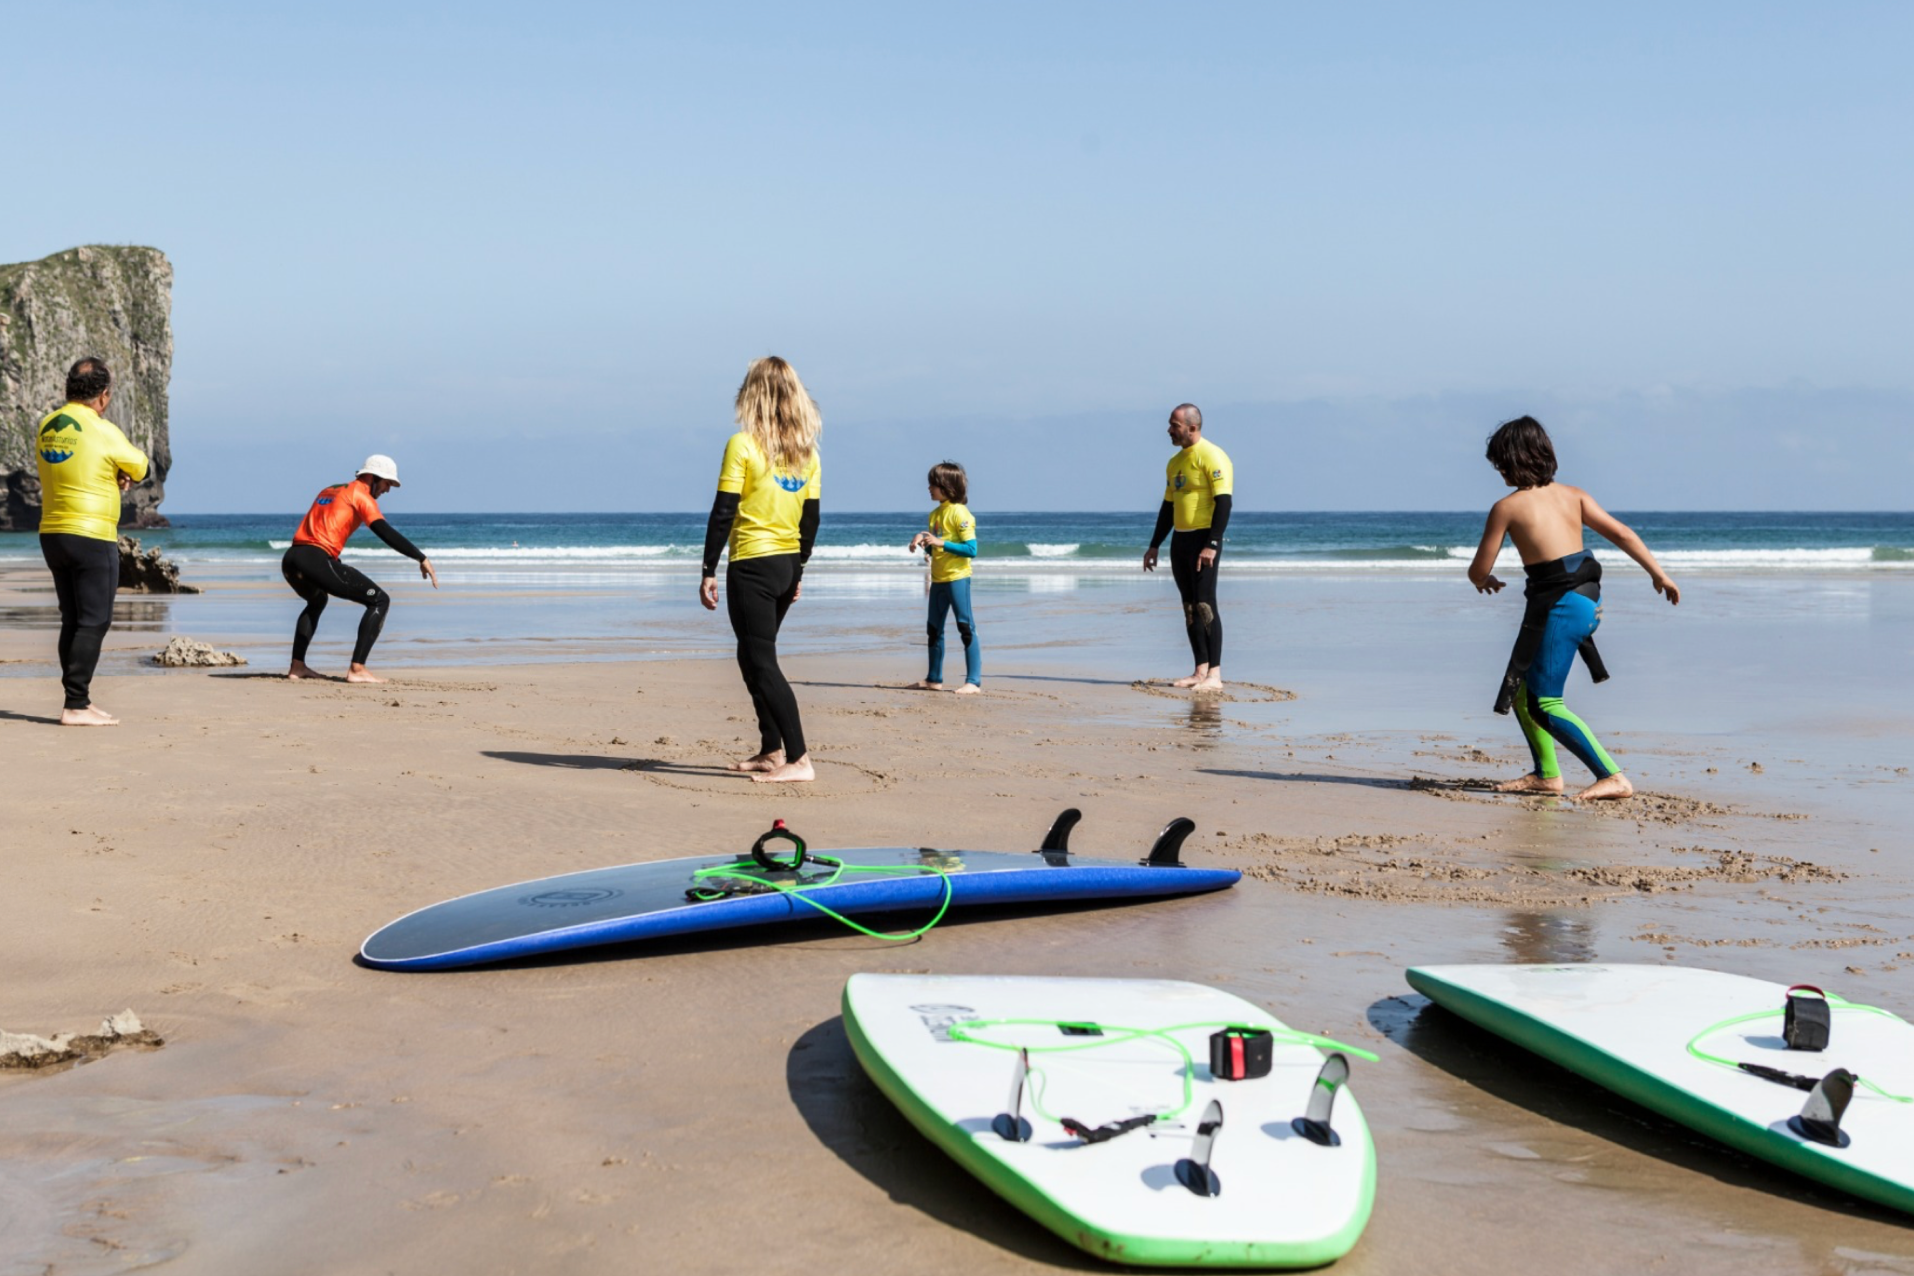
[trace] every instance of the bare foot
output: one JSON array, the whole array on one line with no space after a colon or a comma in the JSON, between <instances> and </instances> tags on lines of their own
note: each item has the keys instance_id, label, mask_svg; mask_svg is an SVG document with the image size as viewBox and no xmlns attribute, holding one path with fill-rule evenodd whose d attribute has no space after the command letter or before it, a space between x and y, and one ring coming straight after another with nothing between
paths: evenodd
<instances>
[{"instance_id":1,"label":"bare foot","mask_svg":"<svg viewBox=\"0 0 1914 1276\"><path fill-rule=\"evenodd\" d=\"M944 690L944 684L927 680L921 680L915 683L908 684L907 689L938 691Z\"/></svg>"},{"instance_id":2,"label":"bare foot","mask_svg":"<svg viewBox=\"0 0 1914 1276\"><path fill-rule=\"evenodd\" d=\"M815 780L815 773L807 754L793 761L784 763L769 771L751 776L754 783L808 782Z\"/></svg>"},{"instance_id":3,"label":"bare foot","mask_svg":"<svg viewBox=\"0 0 1914 1276\"><path fill-rule=\"evenodd\" d=\"M60 726L106 726L119 725L119 720L96 706L90 705L82 709L63 709L60 720Z\"/></svg>"},{"instance_id":4,"label":"bare foot","mask_svg":"<svg viewBox=\"0 0 1914 1276\"><path fill-rule=\"evenodd\" d=\"M380 684L387 682L386 678L373 674L362 664L355 663L350 665L348 673L345 680L349 683Z\"/></svg>"},{"instance_id":5,"label":"bare foot","mask_svg":"<svg viewBox=\"0 0 1914 1276\"><path fill-rule=\"evenodd\" d=\"M1195 686L1209 676L1208 666L1198 666L1192 674L1172 681L1169 685L1179 688L1186 688Z\"/></svg>"},{"instance_id":6,"label":"bare foot","mask_svg":"<svg viewBox=\"0 0 1914 1276\"><path fill-rule=\"evenodd\" d=\"M1210 693L1221 692L1224 688L1224 684L1220 674L1220 670L1212 669L1204 678L1191 685L1191 690L1201 693Z\"/></svg>"},{"instance_id":7,"label":"bare foot","mask_svg":"<svg viewBox=\"0 0 1914 1276\"><path fill-rule=\"evenodd\" d=\"M750 758L729 764L728 769L739 772L770 772L783 765L786 758L782 749L756 755Z\"/></svg>"},{"instance_id":8,"label":"bare foot","mask_svg":"<svg viewBox=\"0 0 1914 1276\"><path fill-rule=\"evenodd\" d=\"M967 682L955 689L954 694L963 695L971 695L982 694L983 689L977 684Z\"/></svg>"},{"instance_id":9,"label":"bare foot","mask_svg":"<svg viewBox=\"0 0 1914 1276\"><path fill-rule=\"evenodd\" d=\"M286 675L289 680L300 680L310 678L321 678L325 677L312 669L303 660L293 660Z\"/></svg>"},{"instance_id":10,"label":"bare foot","mask_svg":"<svg viewBox=\"0 0 1914 1276\"><path fill-rule=\"evenodd\" d=\"M1631 782L1620 771L1599 780L1576 795L1575 801L1611 800L1626 798L1634 794L1634 789Z\"/></svg>"},{"instance_id":11,"label":"bare foot","mask_svg":"<svg viewBox=\"0 0 1914 1276\"><path fill-rule=\"evenodd\" d=\"M1534 773L1529 773L1516 779L1503 782L1495 786L1496 792L1549 794L1560 795L1564 790L1564 782L1559 776L1546 778Z\"/></svg>"}]
</instances>

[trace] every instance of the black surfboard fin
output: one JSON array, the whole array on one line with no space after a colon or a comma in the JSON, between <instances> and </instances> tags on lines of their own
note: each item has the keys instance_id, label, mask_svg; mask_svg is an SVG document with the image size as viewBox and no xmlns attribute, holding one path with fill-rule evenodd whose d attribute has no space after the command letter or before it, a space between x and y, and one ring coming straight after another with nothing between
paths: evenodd
<instances>
[{"instance_id":1,"label":"black surfboard fin","mask_svg":"<svg viewBox=\"0 0 1914 1276\"><path fill-rule=\"evenodd\" d=\"M1007 1141L1028 1142L1034 1136L1030 1122L1021 1115L1021 1102L1029 1068L1028 1049L1019 1049L1013 1076L1007 1112L998 1114L992 1121L991 1130Z\"/></svg>"},{"instance_id":2,"label":"black surfboard fin","mask_svg":"<svg viewBox=\"0 0 1914 1276\"><path fill-rule=\"evenodd\" d=\"M1825 1076L1812 1090L1801 1112L1788 1120L1789 1129L1803 1139L1837 1148L1847 1148L1851 1142L1850 1136L1840 1129L1840 1122L1851 1099L1857 1077L1846 1069L1837 1068Z\"/></svg>"},{"instance_id":3,"label":"black surfboard fin","mask_svg":"<svg viewBox=\"0 0 1914 1276\"><path fill-rule=\"evenodd\" d=\"M1311 1090L1305 1114L1292 1120L1291 1128L1298 1135L1321 1146L1330 1147L1341 1146L1340 1136L1331 1125L1331 1118L1336 1097L1351 1072L1345 1056L1337 1051L1328 1056Z\"/></svg>"},{"instance_id":4,"label":"black surfboard fin","mask_svg":"<svg viewBox=\"0 0 1914 1276\"><path fill-rule=\"evenodd\" d=\"M1147 857L1139 862L1144 865L1181 867L1180 854L1184 842L1196 829L1195 823L1186 817L1179 817L1172 821L1160 832Z\"/></svg>"},{"instance_id":5,"label":"black surfboard fin","mask_svg":"<svg viewBox=\"0 0 1914 1276\"><path fill-rule=\"evenodd\" d=\"M1219 1178L1209 1165L1216 1137L1223 1124L1223 1111L1219 1101L1211 1100L1207 1105L1199 1121L1190 1156L1175 1163L1174 1173L1178 1181L1196 1195L1206 1197L1215 1197L1220 1194L1221 1186Z\"/></svg>"},{"instance_id":6,"label":"black surfboard fin","mask_svg":"<svg viewBox=\"0 0 1914 1276\"><path fill-rule=\"evenodd\" d=\"M1072 831L1083 816L1078 808L1070 808L1061 812L1056 818L1039 848L1039 852L1068 852L1068 842Z\"/></svg>"}]
</instances>

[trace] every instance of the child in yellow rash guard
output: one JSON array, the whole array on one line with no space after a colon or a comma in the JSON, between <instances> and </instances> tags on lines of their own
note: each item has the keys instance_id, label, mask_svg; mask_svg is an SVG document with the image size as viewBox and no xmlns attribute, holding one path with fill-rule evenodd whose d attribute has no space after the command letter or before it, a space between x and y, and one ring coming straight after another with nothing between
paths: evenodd
<instances>
[{"instance_id":1,"label":"child in yellow rash guard","mask_svg":"<svg viewBox=\"0 0 1914 1276\"><path fill-rule=\"evenodd\" d=\"M977 637L971 598L971 572L978 548L974 519L964 502L967 498L967 477L961 465L947 460L932 467L928 476L929 495L940 504L929 513L928 530L914 536L910 549L930 552L932 577L927 622L929 666L926 678L915 686L924 689L942 690L945 622L954 609L957 627L965 651L966 677L959 694L974 694L981 691L981 644Z\"/></svg>"}]
</instances>

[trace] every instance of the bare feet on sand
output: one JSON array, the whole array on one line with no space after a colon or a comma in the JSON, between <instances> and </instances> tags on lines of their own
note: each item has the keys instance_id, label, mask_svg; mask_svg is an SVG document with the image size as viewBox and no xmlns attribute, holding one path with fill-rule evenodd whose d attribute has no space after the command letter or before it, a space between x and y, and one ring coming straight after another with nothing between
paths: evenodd
<instances>
[{"instance_id":1,"label":"bare feet on sand","mask_svg":"<svg viewBox=\"0 0 1914 1276\"><path fill-rule=\"evenodd\" d=\"M980 685L966 682L955 689L954 694L963 695L971 695L982 694L983 690Z\"/></svg>"},{"instance_id":2,"label":"bare feet on sand","mask_svg":"<svg viewBox=\"0 0 1914 1276\"><path fill-rule=\"evenodd\" d=\"M119 725L119 720L96 706L90 705L82 709L63 709L60 720L60 726L106 726Z\"/></svg>"},{"instance_id":3,"label":"bare feet on sand","mask_svg":"<svg viewBox=\"0 0 1914 1276\"><path fill-rule=\"evenodd\" d=\"M782 749L753 756L753 757L729 764L728 769L735 771L748 773L771 772L783 765L786 758Z\"/></svg>"},{"instance_id":4,"label":"bare feet on sand","mask_svg":"<svg viewBox=\"0 0 1914 1276\"><path fill-rule=\"evenodd\" d=\"M1626 798L1634 794L1634 789L1631 782L1622 773L1617 772L1602 779L1575 795L1576 801L1610 800Z\"/></svg>"},{"instance_id":5,"label":"bare feet on sand","mask_svg":"<svg viewBox=\"0 0 1914 1276\"><path fill-rule=\"evenodd\" d=\"M1195 671L1190 675L1173 680L1169 685L1179 688L1186 688L1193 687L1202 682L1211 674L1208 665L1197 666Z\"/></svg>"},{"instance_id":6,"label":"bare feet on sand","mask_svg":"<svg viewBox=\"0 0 1914 1276\"><path fill-rule=\"evenodd\" d=\"M380 684L387 682L386 678L372 674L363 664L354 663L350 666L345 680L349 683Z\"/></svg>"},{"instance_id":7,"label":"bare feet on sand","mask_svg":"<svg viewBox=\"0 0 1914 1276\"><path fill-rule=\"evenodd\" d=\"M1190 689L1195 692L1202 693L1209 693L1220 692L1225 688L1220 672L1220 668L1213 668L1201 679L1191 685Z\"/></svg>"},{"instance_id":8,"label":"bare feet on sand","mask_svg":"<svg viewBox=\"0 0 1914 1276\"><path fill-rule=\"evenodd\" d=\"M1533 773L1514 779L1495 785L1496 792L1560 795L1564 792L1564 783L1560 777L1545 778Z\"/></svg>"},{"instance_id":9,"label":"bare feet on sand","mask_svg":"<svg viewBox=\"0 0 1914 1276\"><path fill-rule=\"evenodd\" d=\"M808 782L815 780L815 773L807 754L793 761L783 763L773 769L752 776L753 782L758 783Z\"/></svg>"},{"instance_id":10,"label":"bare feet on sand","mask_svg":"<svg viewBox=\"0 0 1914 1276\"><path fill-rule=\"evenodd\" d=\"M289 680L301 680L311 678L321 678L325 676L310 668L303 660L293 660L286 675Z\"/></svg>"},{"instance_id":11,"label":"bare feet on sand","mask_svg":"<svg viewBox=\"0 0 1914 1276\"><path fill-rule=\"evenodd\" d=\"M944 684L927 680L921 680L915 683L909 684L906 689L912 689L938 691L944 690Z\"/></svg>"}]
</instances>

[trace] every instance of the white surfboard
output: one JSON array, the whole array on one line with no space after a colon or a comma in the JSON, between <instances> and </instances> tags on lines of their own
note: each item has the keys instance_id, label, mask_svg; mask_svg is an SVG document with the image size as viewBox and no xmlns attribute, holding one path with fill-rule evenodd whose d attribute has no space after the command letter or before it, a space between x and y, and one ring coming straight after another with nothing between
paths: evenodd
<instances>
[{"instance_id":1,"label":"white surfboard","mask_svg":"<svg viewBox=\"0 0 1914 1276\"><path fill-rule=\"evenodd\" d=\"M1889 1096L1914 1096L1914 1026L1886 1011L1830 999L1830 1035L1824 1051L1789 1049L1783 1035L1784 985L1715 971L1666 966L1601 964L1556 966L1478 965L1420 967L1406 973L1409 983L1433 1002L1639 1104L1747 1153L1879 1204L1914 1213L1914 1103ZM1742 1063L1800 1079L1792 1083L1745 1070ZM1860 1080L1821 1082L1841 1069Z\"/></svg>"},{"instance_id":2,"label":"white surfboard","mask_svg":"<svg viewBox=\"0 0 1914 1276\"><path fill-rule=\"evenodd\" d=\"M1350 1054L1303 1044L1267 1012L1230 994L1192 983L1142 980L857 974L844 987L846 1033L865 1071L918 1129L1001 1196L1062 1237L1101 1257L1125 1264L1264 1268L1320 1265L1353 1247L1371 1213L1375 1183L1375 1152L1359 1106L1343 1086ZM1209 1037L1231 1025L1274 1030L1269 1075L1234 1082L1211 1076ZM1096 1135L1125 1123L1131 1127L1105 1139ZM1297 1119L1323 1118L1312 1128Z\"/></svg>"}]
</instances>

